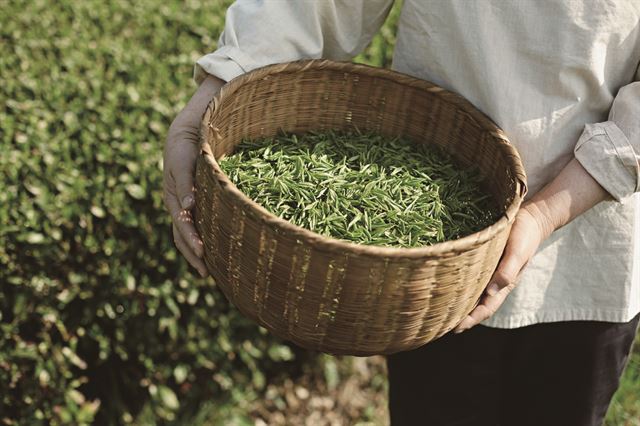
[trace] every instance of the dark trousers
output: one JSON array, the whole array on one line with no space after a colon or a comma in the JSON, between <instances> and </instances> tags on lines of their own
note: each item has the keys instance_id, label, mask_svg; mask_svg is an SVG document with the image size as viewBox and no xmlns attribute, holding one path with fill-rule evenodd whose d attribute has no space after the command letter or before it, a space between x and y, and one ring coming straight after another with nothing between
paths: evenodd
<instances>
[{"instance_id":1,"label":"dark trousers","mask_svg":"<svg viewBox=\"0 0 640 426\"><path fill-rule=\"evenodd\" d=\"M598 426L602 424L610 401L617 388L635 336L640 316L636 316L630 323L615 323L578 321L541 324L508 330L477 326L459 335L449 334L416 350L391 355L387 359L389 375L389 404L392 426L414 425L435 426L469 425L474 426L496 425L507 426Z\"/></svg>"}]
</instances>

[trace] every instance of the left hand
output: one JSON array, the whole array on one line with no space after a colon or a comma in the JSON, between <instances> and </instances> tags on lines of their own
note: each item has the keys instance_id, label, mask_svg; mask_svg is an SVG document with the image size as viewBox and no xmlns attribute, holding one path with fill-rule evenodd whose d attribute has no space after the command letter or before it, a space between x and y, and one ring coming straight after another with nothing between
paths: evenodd
<instances>
[{"instance_id":1,"label":"left hand","mask_svg":"<svg viewBox=\"0 0 640 426\"><path fill-rule=\"evenodd\" d=\"M471 313L454 329L455 333L463 332L487 319L497 311L513 288L520 273L533 256L542 242L554 232L600 202L611 198L607 192L584 168L574 157L552 181L521 206L511 230L501 259L479 303Z\"/></svg>"},{"instance_id":2,"label":"left hand","mask_svg":"<svg viewBox=\"0 0 640 426\"><path fill-rule=\"evenodd\" d=\"M519 211L514 222L501 259L479 303L469 315L463 319L459 325L454 329L454 333L460 333L467 330L492 316L502 304L507 296L515 286L519 274L533 256L541 243L550 235L553 229L539 209L530 203L525 203Z\"/></svg>"}]
</instances>

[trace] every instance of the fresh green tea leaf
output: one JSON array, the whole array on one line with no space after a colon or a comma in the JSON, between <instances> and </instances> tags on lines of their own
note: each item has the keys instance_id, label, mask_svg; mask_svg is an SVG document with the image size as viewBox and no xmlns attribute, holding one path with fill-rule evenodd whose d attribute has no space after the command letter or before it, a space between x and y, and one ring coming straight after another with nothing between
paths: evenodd
<instances>
[{"instance_id":1,"label":"fresh green tea leaf","mask_svg":"<svg viewBox=\"0 0 640 426\"><path fill-rule=\"evenodd\" d=\"M418 145L404 139L391 139L372 134L326 132L301 135L281 135L274 138L242 141L235 153L221 160L220 166L240 190L274 214L293 223L324 235L364 244L407 247L423 246L458 238L480 230L497 220L498 212L491 200L481 189L481 177L477 171L459 167L450 155L439 148L424 144Z\"/></svg>"}]
</instances>

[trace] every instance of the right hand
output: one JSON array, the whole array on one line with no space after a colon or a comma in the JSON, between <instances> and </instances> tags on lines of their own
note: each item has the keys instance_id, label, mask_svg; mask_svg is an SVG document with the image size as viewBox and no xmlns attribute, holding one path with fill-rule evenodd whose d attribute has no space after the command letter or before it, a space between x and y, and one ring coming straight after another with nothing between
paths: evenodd
<instances>
[{"instance_id":1,"label":"right hand","mask_svg":"<svg viewBox=\"0 0 640 426\"><path fill-rule=\"evenodd\" d=\"M192 213L195 204L194 185L195 162L199 151L199 140L200 122L208 104L225 82L213 76L208 76L202 83L183 110L177 116L170 127L164 149L163 166L163 186L165 206L171 215L173 222L173 235L176 246L189 263L204 277L209 274L203 260L203 243L195 228Z\"/></svg>"}]
</instances>

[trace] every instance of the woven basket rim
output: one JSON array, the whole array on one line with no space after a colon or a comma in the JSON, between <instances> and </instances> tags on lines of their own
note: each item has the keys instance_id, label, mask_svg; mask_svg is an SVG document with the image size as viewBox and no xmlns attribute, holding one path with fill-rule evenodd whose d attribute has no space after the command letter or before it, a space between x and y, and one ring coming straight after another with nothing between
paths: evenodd
<instances>
[{"instance_id":1,"label":"woven basket rim","mask_svg":"<svg viewBox=\"0 0 640 426\"><path fill-rule=\"evenodd\" d=\"M339 62L323 59L312 59L265 66L239 76L225 84L209 103L203 117L200 135L200 148L206 164L213 168L214 176L222 191L243 209L244 213L254 215L275 230L292 235L313 245L315 249L331 251L345 251L353 255L414 259L444 256L466 251L493 238L514 221L517 212L527 190L526 175L519 155L504 133L491 119L481 112L463 97L434 84L396 71L348 62ZM273 214L240 191L222 171L213 154L205 136L212 131L214 135L218 135L219 129L209 123L214 122L220 105L243 85L256 80L268 78L273 74L303 72L309 69L323 69L363 74L404 84L427 91L458 108L478 125L500 141L500 149L505 150L516 180L515 194L512 201L498 220L491 225L477 232L460 238L426 246L408 248L400 247L367 245L322 235L294 224Z\"/></svg>"}]
</instances>

